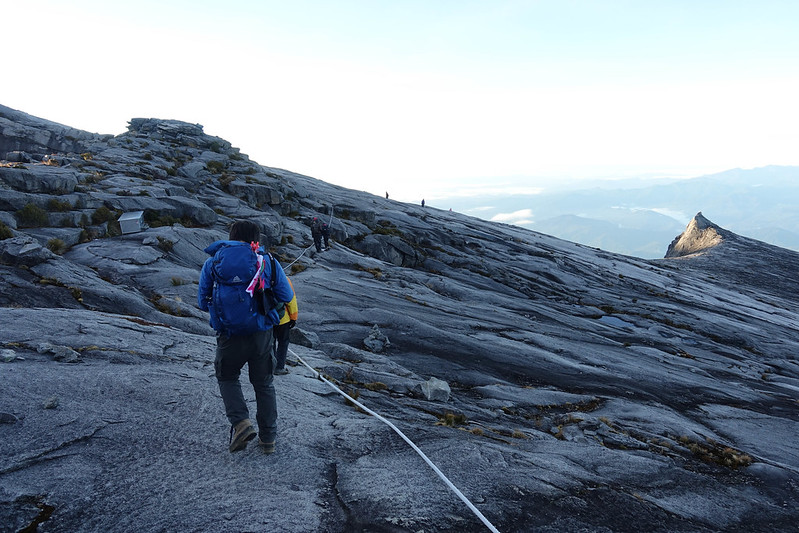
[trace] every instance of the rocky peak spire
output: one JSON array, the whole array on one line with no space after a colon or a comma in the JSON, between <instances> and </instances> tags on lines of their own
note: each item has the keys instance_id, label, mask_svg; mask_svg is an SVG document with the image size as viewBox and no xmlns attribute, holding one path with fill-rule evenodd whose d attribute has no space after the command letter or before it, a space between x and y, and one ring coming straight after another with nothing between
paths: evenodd
<instances>
[{"instance_id":1,"label":"rocky peak spire","mask_svg":"<svg viewBox=\"0 0 799 533\"><path fill-rule=\"evenodd\" d=\"M668 248L665 257L670 258L685 256L707 250L721 244L728 233L698 212L695 216L689 223L683 233L674 239Z\"/></svg>"}]
</instances>

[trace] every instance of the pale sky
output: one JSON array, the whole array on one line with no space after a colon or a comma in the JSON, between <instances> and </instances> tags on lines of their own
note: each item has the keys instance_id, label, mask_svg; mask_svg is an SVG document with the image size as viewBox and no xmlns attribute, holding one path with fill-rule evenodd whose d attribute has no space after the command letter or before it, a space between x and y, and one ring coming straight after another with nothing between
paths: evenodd
<instances>
[{"instance_id":1,"label":"pale sky","mask_svg":"<svg viewBox=\"0 0 799 533\"><path fill-rule=\"evenodd\" d=\"M793 0L515 0L279 0L227 1L0 0L4 57L0 103L49 120L100 133L123 133L131 117L155 117L203 124L206 133L227 139L260 164L282 168L345 186L408 201L457 194L518 193L538 190L558 180L645 175L693 176L735 168L799 164L799 1Z\"/></svg>"}]
</instances>

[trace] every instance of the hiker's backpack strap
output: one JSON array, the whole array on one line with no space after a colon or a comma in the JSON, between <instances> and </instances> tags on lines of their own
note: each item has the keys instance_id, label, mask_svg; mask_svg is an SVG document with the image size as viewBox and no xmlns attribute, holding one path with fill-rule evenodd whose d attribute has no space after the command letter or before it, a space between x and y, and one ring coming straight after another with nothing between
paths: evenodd
<instances>
[{"instance_id":1,"label":"hiker's backpack strap","mask_svg":"<svg viewBox=\"0 0 799 533\"><path fill-rule=\"evenodd\" d=\"M276 275L276 262L274 258L271 253L268 253L268 254L270 261L271 272L270 285L271 288L274 288L277 282Z\"/></svg>"}]
</instances>

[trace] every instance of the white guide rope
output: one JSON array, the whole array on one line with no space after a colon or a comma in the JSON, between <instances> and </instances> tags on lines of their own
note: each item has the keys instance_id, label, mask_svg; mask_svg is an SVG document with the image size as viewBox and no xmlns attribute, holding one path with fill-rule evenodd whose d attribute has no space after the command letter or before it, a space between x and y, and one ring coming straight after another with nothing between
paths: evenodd
<instances>
[{"instance_id":1,"label":"white guide rope","mask_svg":"<svg viewBox=\"0 0 799 533\"><path fill-rule=\"evenodd\" d=\"M470 509L482 522L488 529L494 533L500 533L490 522L461 492L415 444L399 429L392 423L379 414L373 411L348 395L310 366L298 355L293 350L289 348L289 352L300 362L306 367L314 373L316 377L330 386L331 388L364 411L386 424L398 434L413 450L417 452L428 465L444 482Z\"/></svg>"},{"instance_id":2,"label":"white guide rope","mask_svg":"<svg viewBox=\"0 0 799 533\"><path fill-rule=\"evenodd\" d=\"M308 364L295 352L289 348L289 352L301 363L313 373L320 380L327 384L335 391L357 406L365 412L381 421L387 425L401 437L413 450L417 452L428 465L444 482L469 508L492 533L500 533L496 528L462 493L438 468L415 443L414 443L399 429L391 422L362 404L345 393ZM289 264L282 268L285 270L301 258L301 256L315 245L311 244L296 259ZM331 206L330 215L328 226L332 225L333 215L333 206Z\"/></svg>"},{"instance_id":3,"label":"white guide rope","mask_svg":"<svg viewBox=\"0 0 799 533\"><path fill-rule=\"evenodd\" d=\"M285 266L282 267L284 271L287 269L299 260L305 253L315 245L312 244L302 251L302 253L290 263Z\"/></svg>"}]
</instances>

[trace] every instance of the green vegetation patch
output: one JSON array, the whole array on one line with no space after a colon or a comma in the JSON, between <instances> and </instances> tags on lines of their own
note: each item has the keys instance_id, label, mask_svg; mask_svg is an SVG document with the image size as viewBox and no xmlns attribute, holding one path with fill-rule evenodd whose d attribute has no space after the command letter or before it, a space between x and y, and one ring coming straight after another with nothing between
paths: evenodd
<instances>
[{"instance_id":1,"label":"green vegetation patch","mask_svg":"<svg viewBox=\"0 0 799 533\"><path fill-rule=\"evenodd\" d=\"M213 174L220 174L224 170L225 166L224 162L220 161L209 161L206 165L206 169Z\"/></svg>"},{"instance_id":2,"label":"green vegetation patch","mask_svg":"<svg viewBox=\"0 0 799 533\"><path fill-rule=\"evenodd\" d=\"M708 437L704 443L693 440L690 437L684 436L678 440L684 446L695 456L704 462L714 464L732 469L744 468L749 466L754 462L751 456L731 447L723 445Z\"/></svg>"},{"instance_id":3,"label":"green vegetation patch","mask_svg":"<svg viewBox=\"0 0 799 533\"><path fill-rule=\"evenodd\" d=\"M224 173L220 176L219 181L220 188L225 191L228 191L230 184L237 178L233 175Z\"/></svg>"},{"instance_id":4,"label":"green vegetation patch","mask_svg":"<svg viewBox=\"0 0 799 533\"><path fill-rule=\"evenodd\" d=\"M3 240L14 237L13 231L5 224L1 222L0 223L0 240Z\"/></svg>"},{"instance_id":5,"label":"green vegetation patch","mask_svg":"<svg viewBox=\"0 0 799 533\"><path fill-rule=\"evenodd\" d=\"M54 253L58 255L62 255L68 248L66 244L62 239L56 238L52 238L48 240L46 247Z\"/></svg>"},{"instance_id":6,"label":"green vegetation patch","mask_svg":"<svg viewBox=\"0 0 799 533\"><path fill-rule=\"evenodd\" d=\"M46 211L32 203L28 203L21 209L15 212L15 217L20 225L24 227L41 227L47 225L48 221L48 216Z\"/></svg>"},{"instance_id":7,"label":"green vegetation patch","mask_svg":"<svg viewBox=\"0 0 799 533\"><path fill-rule=\"evenodd\" d=\"M378 221L378 226L373 229L373 233L377 234L386 235L390 235L402 237L404 235L394 224L389 221L385 220Z\"/></svg>"},{"instance_id":8,"label":"green vegetation patch","mask_svg":"<svg viewBox=\"0 0 799 533\"><path fill-rule=\"evenodd\" d=\"M169 253L173 250L175 242L171 240L157 235L158 244L158 248L165 252Z\"/></svg>"},{"instance_id":9,"label":"green vegetation patch","mask_svg":"<svg viewBox=\"0 0 799 533\"><path fill-rule=\"evenodd\" d=\"M462 426L468 423L467 416L461 413L458 414L450 412L448 412L438 416L439 420L435 425L441 425L449 427L455 427Z\"/></svg>"},{"instance_id":10,"label":"green vegetation patch","mask_svg":"<svg viewBox=\"0 0 799 533\"><path fill-rule=\"evenodd\" d=\"M50 212L64 212L72 210L73 206L70 202L57 199L58 198L53 198L48 201L47 207Z\"/></svg>"},{"instance_id":11,"label":"green vegetation patch","mask_svg":"<svg viewBox=\"0 0 799 533\"><path fill-rule=\"evenodd\" d=\"M291 267L291 275L294 275L299 273L302 272L308 268L304 265L300 263L294 263Z\"/></svg>"},{"instance_id":12,"label":"green vegetation patch","mask_svg":"<svg viewBox=\"0 0 799 533\"><path fill-rule=\"evenodd\" d=\"M101 206L94 211L91 216L91 220L93 224L98 225L107 222L116 221L119 215L114 211L105 206Z\"/></svg>"},{"instance_id":13,"label":"green vegetation patch","mask_svg":"<svg viewBox=\"0 0 799 533\"><path fill-rule=\"evenodd\" d=\"M381 269L376 267L366 267L360 264L356 264L356 269L360 271L367 272L373 275L375 279L381 279L383 276Z\"/></svg>"},{"instance_id":14,"label":"green vegetation patch","mask_svg":"<svg viewBox=\"0 0 799 533\"><path fill-rule=\"evenodd\" d=\"M144 219L149 226L153 228L157 227L170 226L179 223L186 227L193 227L193 222L190 217L186 216L179 218L177 218L169 214L161 214L160 212L152 210L145 210Z\"/></svg>"}]
</instances>

